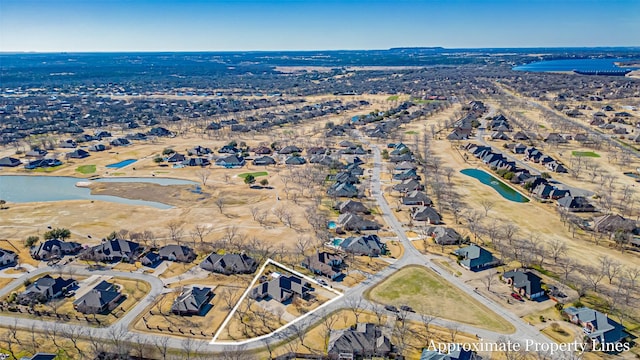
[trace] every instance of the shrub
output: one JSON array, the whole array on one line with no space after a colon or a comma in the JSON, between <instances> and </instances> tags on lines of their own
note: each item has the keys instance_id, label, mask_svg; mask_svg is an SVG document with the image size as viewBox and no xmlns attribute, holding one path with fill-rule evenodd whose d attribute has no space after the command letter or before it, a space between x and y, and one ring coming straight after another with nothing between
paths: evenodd
<instances>
[{"instance_id":1,"label":"shrub","mask_svg":"<svg viewBox=\"0 0 640 360\"><path fill-rule=\"evenodd\" d=\"M45 240L56 239L61 239L63 240L69 238L71 235L70 230L69 230L65 228L56 228L49 231L45 232L43 236Z\"/></svg>"},{"instance_id":2,"label":"shrub","mask_svg":"<svg viewBox=\"0 0 640 360\"><path fill-rule=\"evenodd\" d=\"M156 163L160 163L164 161L164 159L162 158L163 157L157 156L152 160Z\"/></svg>"},{"instance_id":3,"label":"shrub","mask_svg":"<svg viewBox=\"0 0 640 360\"><path fill-rule=\"evenodd\" d=\"M37 236L32 235L27 238L24 246L29 248L33 246L39 241L39 237Z\"/></svg>"},{"instance_id":4,"label":"shrub","mask_svg":"<svg viewBox=\"0 0 640 360\"><path fill-rule=\"evenodd\" d=\"M561 303L557 303L553 306L559 311L563 310L564 305Z\"/></svg>"},{"instance_id":5,"label":"shrub","mask_svg":"<svg viewBox=\"0 0 640 360\"><path fill-rule=\"evenodd\" d=\"M252 184L256 182L255 177L251 174L250 174L245 177L244 182L246 184Z\"/></svg>"},{"instance_id":6,"label":"shrub","mask_svg":"<svg viewBox=\"0 0 640 360\"><path fill-rule=\"evenodd\" d=\"M543 317L545 316L540 315L540 321L542 322L546 322L545 318Z\"/></svg>"},{"instance_id":7,"label":"shrub","mask_svg":"<svg viewBox=\"0 0 640 360\"><path fill-rule=\"evenodd\" d=\"M171 148L165 148L162 153L164 155L169 155L175 153L175 151Z\"/></svg>"}]
</instances>

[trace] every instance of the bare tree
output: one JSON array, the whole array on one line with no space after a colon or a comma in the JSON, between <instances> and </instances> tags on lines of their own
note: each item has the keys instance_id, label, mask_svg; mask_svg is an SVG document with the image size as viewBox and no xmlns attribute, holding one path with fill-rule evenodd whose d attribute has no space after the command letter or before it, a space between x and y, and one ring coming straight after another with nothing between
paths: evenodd
<instances>
[{"instance_id":1,"label":"bare tree","mask_svg":"<svg viewBox=\"0 0 640 360\"><path fill-rule=\"evenodd\" d=\"M361 314L365 311L364 305L362 297L348 297L346 303L347 307L352 311L355 317L357 323L359 322L359 318Z\"/></svg>"},{"instance_id":2,"label":"bare tree","mask_svg":"<svg viewBox=\"0 0 640 360\"><path fill-rule=\"evenodd\" d=\"M215 201L215 204L218 208L220 213L223 214L223 210L226 204L225 198L223 196L219 196Z\"/></svg>"},{"instance_id":3,"label":"bare tree","mask_svg":"<svg viewBox=\"0 0 640 360\"><path fill-rule=\"evenodd\" d=\"M487 273L482 279L483 284L486 285L487 291L490 291L490 288L493 283L494 283L496 276L496 272L492 270L488 270Z\"/></svg>"},{"instance_id":4,"label":"bare tree","mask_svg":"<svg viewBox=\"0 0 640 360\"><path fill-rule=\"evenodd\" d=\"M180 243L182 237L184 233L184 222L177 220L173 220L168 223L167 224L167 228L169 232L170 239L175 243Z\"/></svg>"},{"instance_id":5,"label":"bare tree","mask_svg":"<svg viewBox=\"0 0 640 360\"><path fill-rule=\"evenodd\" d=\"M200 168L202 169L198 169L195 173L196 175L200 180L201 182L203 187L207 187L206 186L207 181L211 174L211 172L210 170L205 168Z\"/></svg>"},{"instance_id":6,"label":"bare tree","mask_svg":"<svg viewBox=\"0 0 640 360\"><path fill-rule=\"evenodd\" d=\"M607 255L603 257L599 258L600 263L603 270L609 281L609 284L612 284L614 279L618 276L623 269L622 264L615 260L608 257Z\"/></svg>"},{"instance_id":7,"label":"bare tree","mask_svg":"<svg viewBox=\"0 0 640 360\"><path fill-rule=\"evenodd\" d=\"M582 268L582 273L594 292L597 292L598 285L605 276L605 272L603 268L591 266L587 266Z\"/></svg>"},{"instance_id":8,"label":"bare tree","mask_svg":"<svg viewBox=\"0 0 640 360\"><path fill-rule=\"evenodd\" d=\"M549 253L553 260L556 265L558 264L558 259L563 256L566 255L567 251L568 250L566 245L563 241L558 238L555 238L548 243L549 247Z\"/></svg>"},{"instance_id":9,"label":"bare tree","mask_svg":"<svg viewBox=\"0 0 640 360\"><path fill-rule=\"evenodd\" d=\"M488 199L484 199L480 201L480 203L483 208L485 212L485 217L487 217L490 210L495 206L495 202Z\"/></svg>"}]
</instances>

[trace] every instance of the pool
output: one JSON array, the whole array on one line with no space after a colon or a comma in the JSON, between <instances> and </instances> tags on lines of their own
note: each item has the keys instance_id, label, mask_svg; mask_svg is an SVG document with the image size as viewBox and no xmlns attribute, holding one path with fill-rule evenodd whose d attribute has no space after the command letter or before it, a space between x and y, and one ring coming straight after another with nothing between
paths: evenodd
<instances>
[{"instance_id":1,"label":"pool","mask_svg":"<svg viewBox=\"0 0 640 360\"><path fill-rule=\"evenodd\" d=\"M125 167L137 161L136 159L126 159L128 160L119 161L121 162L106 165L107 168L117 168L117 169Z\"/></svg>"},{"instance_id":2,"label":"pool","mask_svg":"<svg viewBox=\"0 0 640 360\"><path fill-rule=\"evenodd\" d=\"M331 245L335 246L336 247L340 246L341 244L344 240L343 238L333 238L331 241Z\"/></svg>"},{"instance_id":3,"label":"pool","mask_svg":"<svg viewBox=\"0 0 640 360\"><path fill-rule=\"evenodd\" d=\"M530 200L506 184L485 171L477 169L465 169L460 171L463 174L472 177L478 180L482 183L491 187L495 190L504 198L513 202L526 203Z\"/></svg>"},{"instance_id":4,"label":"pool","mask_svg":"<svg viewBox=\"0 0 640 360\"><path fill-rule=\"evenodd\" d=\"M329 230L330 229L335 229L337 227L337 223L336 225L335 221L329 221L327 226Z\"/></svg>"}]
</instances>

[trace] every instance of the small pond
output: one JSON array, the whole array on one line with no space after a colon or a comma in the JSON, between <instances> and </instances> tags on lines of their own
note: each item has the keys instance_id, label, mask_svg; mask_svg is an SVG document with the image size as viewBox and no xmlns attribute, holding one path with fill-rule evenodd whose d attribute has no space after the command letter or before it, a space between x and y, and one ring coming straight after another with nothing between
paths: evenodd
<instances>
[{"instance_id":1,"label":"small pond","mask_svg":"<svg viewBox=\"0 0 640 360\"><path fill-rule=\"evenodd\" d=\"M465 169L460 171L463 174L472 177L478 180L482 183L491 187L498 192L501 196L510 201L522 203L529 202L529 199L524 196L500 180L492 176L492 175L485 171L477 169Z\"/></svg>"},{"instance_id":2,"label":"small pond","mask_svg":"<svg viewBox=\"0 0 640 360\"><path fill-rule=\"evenodd\" d=\"M119 161L121 162L106 165L107 168L117 168L117 169L125 167L137 161L136 159L126 159L128 160Z\"/></svg>"},{"instance_id":3,"label":"small pond","mask_svg":"<svg viewBox=\"0 0 640 360\"><path fill-rule=\"evenodd\" d=\"M105 201L125 204L150 206L162 209L172 208L172 206L162 203L149 201L128 199L115 196L103 195L92 195L89 188L74 186L79 182L86 182L86 179L72 177L54 176L46 176L4 175L0 177L0 198L12 202L20 203L74 200L79 200L84 199ZM146 178L125 177L121 178L104 178L92 180L98 182L139 182L152 183L162 185L197 185L196 182L185 180L166 178Z\"/></svg>"}]
</instances>

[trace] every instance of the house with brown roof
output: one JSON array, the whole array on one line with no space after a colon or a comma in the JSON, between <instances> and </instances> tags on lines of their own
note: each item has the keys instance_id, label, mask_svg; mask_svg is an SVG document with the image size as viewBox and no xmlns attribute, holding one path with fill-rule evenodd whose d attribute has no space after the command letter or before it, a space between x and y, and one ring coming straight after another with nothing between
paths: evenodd
<instances>
[{"instance_id":1,"label":"house with brown roof","mask_svg":"<svg viewBox=\"0 0 640 360\"><path fill-rule=\"evenodd\" d=\"M318 252L314 254L306 257L303 261L301 265L316 274L324 276L334 280L342 275L341 267L343 264L343 258L339 255L326 252Z\"/></svg>"}]
</instances>

